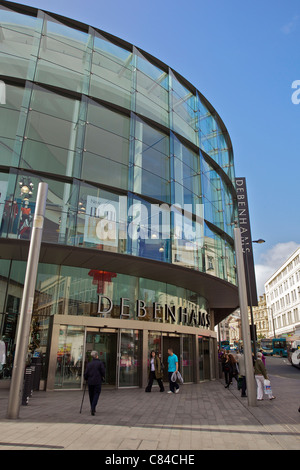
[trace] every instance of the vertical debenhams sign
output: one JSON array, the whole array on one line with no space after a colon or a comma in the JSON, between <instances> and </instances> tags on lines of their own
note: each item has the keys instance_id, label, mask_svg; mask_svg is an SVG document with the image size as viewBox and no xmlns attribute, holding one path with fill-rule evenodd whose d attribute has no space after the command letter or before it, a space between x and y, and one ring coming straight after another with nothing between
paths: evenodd
<instances>
[{"instance_id":1,"label":"vertical debenhams sign","mask_svg":"<svg viewBox=\"0 0 300 470\"><path fill-rule=\"evenodd\" d=\"M235 178L237 195L237 201L239 224L241 232L242 245L244 257L245 271L247 285L248 299L248 305L257 306L258 304L256 283L254 266L250 220L246 184L246 179L243 177Z\"/></svg>"}]
</instances>

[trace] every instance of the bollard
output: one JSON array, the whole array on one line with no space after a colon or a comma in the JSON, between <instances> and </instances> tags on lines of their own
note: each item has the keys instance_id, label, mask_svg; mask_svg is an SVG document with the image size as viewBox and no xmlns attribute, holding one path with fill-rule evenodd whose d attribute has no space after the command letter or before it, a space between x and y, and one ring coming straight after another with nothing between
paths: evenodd
<instances>
[{"instance_id":1,"label":"bollard","mask_svg":"<svg viewBox=\"0 0 300 470\"><path fill-rule=\"evenodd\" d=\"M23 406L27 406L29 401L30 394L31 392L32 370L30 366L27 366L25 370L24 385L22 399L22 404Z\"/></svg>"},{"instance_id":2,"label":"bollard","mask_svg":"<svg viewBox=\"0 0 300 470\"><path fill-rule=\"evenodd\" d=\"M40 381L42 369L42 361L41 357L33 357L32 360L32 367L34 364L35 369L33 383L33 391L38 391L40 386Z\"/></svg>"}]
</instances>

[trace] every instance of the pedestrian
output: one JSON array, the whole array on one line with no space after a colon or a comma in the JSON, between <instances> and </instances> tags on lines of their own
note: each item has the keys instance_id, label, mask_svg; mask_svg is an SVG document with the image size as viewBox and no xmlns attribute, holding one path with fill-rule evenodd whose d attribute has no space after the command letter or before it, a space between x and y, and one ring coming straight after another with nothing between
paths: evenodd
<instances>
[{"instance_id":1,"label":"pedestrian","mask_svg":"<svg viewBox=\"0 0 300 470\"><path fill-rule=\"evenodd\" d=\"M257 358L254 364L254 373L257 385L257 400L261 401L262 399L263 401L264 389L264 380L269 380L267 373L266 367L264 365L262 361L262 354L261 352L257 352ZM270 400L275 399L274 395L270 396L269 397Z\"/></svg>"},{"instance_id":2,"label":"pedestrian","mask_svg":"<svg viewBox=\"0 0 300 470\"><path fill-rule=\"evenodd\" d=\"M88 386L90 403L91 407L91 414L95 415L97 405L101 391L102 382L105 377L105 368L103 363L99 359L97 350L91 352L92 361L87 364L86 370L84 374L84 378L87 382Z\"/></svg>"},{"instance_id":3,"label":"pedestrian","mask_svg":"<svg viewBox=\"0 0 300 470\"><path fill-rule=\"evenodd\" d=\"M246 381L245 362L245 358L243 353L239 353L237 356L238 365L239 369L239 375L241 379L241 397L246 397Z\"/></svg>"},{"instance_id":4,"label":"pedestrian","mask_svg":"<svg viewBox=\"0 0 300 470\"><path fill-rule=\"evenodd\" d=\"M176 354L174 354L173 349L169 347L168 352L169 356L168 357L168 372L170 391L166 392L169 393L179 393L179 385L171 380L173 372L178 372L178 358Z\"/></svg>"},{"instance_id":5,"label":"pedestrian","mask_svg":"<svg viewBox=\"0 0 300 470\"><path fill-rule=\"evenodd\" d=\"M260 351L262 355L261 359L264 365L265 366L266 366L266 362L265 357L261 349Z\"/></svg>"},{"instance_id":6,"label":"pedestrian","mask_svg":"<svg viewBox=\"0 0 300 470\"><path fill-rule=\"evenodd\" d=\"M221 361L222 367L222 371L224 372L225 380L226 385L228 382L229 372L228 355L226 351L224 351Z\"/></svg>"},{"instance_id":7,"label":"pedestrian","mask_svg":"<svg viewBox=\"0 0 300 470\"><path fill-rule=\"evenodd\" d=\"M164 392L164 387L162 381L163 376L163 372L160 359L158 355L156 354L154 350L150 352L150 362L149 379L148 384L145 390L147 392L151 392L152 387L153 383L153 380L156 379L160 388L160 392Z\"/></svg>"},{"instance_id":8,"label":"pedestrian","mask_svg":"<svg viewBox=\"0 0 300 470\"><path fill-rule=\"evenodd\" d=\"M228 354L228 358L226 362L225 363L225 371L227 368L228 374L228 379L227 384L225 387L225 388L229 388L229 385L232 384L232 379L235 378L235 379L238 383L238 374L237 363L233 355L232 354Z\"/></svg>"}]
</instances>

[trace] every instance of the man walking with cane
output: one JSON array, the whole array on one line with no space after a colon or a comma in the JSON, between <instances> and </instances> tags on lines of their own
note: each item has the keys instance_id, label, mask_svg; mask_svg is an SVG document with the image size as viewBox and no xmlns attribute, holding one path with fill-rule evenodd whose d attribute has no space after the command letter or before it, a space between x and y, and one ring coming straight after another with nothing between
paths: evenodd
<instances>
[{"instance_id":1,"label":"man walking with cane","mask_svg":"<svg viewBox=\"0 0 300 470\"><path fill-rule=\"evenodd\" d=\"M105 376L105 368L103 363L99 359L97 350L91 352L92 361L88 363L86 370L84 374L84 379L87 381L89 393L89 397L91 406L91 415L95 415L96 408L101 391L101 387L102 381Z\"/></svg>"}]
</instances>

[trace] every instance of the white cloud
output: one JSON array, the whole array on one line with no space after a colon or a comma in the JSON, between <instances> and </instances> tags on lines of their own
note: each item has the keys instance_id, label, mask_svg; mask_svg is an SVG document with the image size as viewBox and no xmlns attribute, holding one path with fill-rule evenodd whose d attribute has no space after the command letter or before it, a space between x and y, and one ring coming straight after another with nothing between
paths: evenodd
<instances>
[{"instance_id":1,"label":"white cloud","mask_svg":"<svg viewBox=\"0 0 300 470\"><path fill-rule=\"evenodd\" d=\"M279 243L275 245L267 251L260 255L260 259L258 264L255 264L255 270L257 286L258 295L262 295L264 292L264 284L271 276L288 258L300 245L295 242L292 241L284 243Z\"/></svg>"},{"instance_id":2,"label":"white cloud","mask_svg":"<svg viewBox=\"0 0 300 470\"><path fill-rule=\"evenodd\" d=\"M287 35L289 34L296 29L298 20L299 20L299 16L297 15L295 15L292 20L288 23L282 26L281 29L282 32Z\"/></svg>"}]
</instances>

